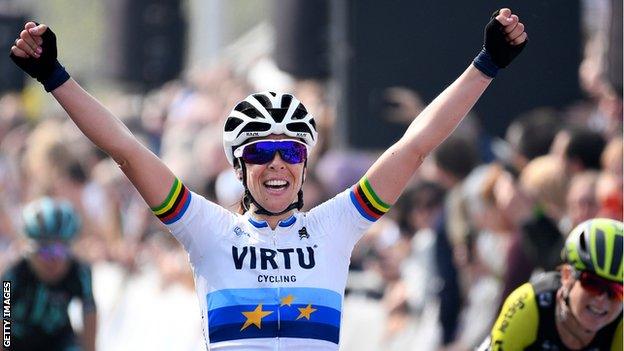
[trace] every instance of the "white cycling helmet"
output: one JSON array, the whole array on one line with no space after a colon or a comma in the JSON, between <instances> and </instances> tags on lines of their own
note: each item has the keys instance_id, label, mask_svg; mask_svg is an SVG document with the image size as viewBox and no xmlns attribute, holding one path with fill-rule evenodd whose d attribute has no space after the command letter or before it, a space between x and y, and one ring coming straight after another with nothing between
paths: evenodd
<instances>
[{"instance_id":1,"label":"white cycling helmet","mask_svg":"<svg viewBox=\"0 0 624 351\"><path fill-rule=\"evenodd\" d=\"M249 95L236 105L229 115L225 123L223 137L224 150L229 163L234 166L235 162L233 153L235 149L251 138L265 137L272 134L283 134L300 140L312 148L316 143L318 135L313 116L308 113L304 105L291 94L277 94L273 92L262 92Z\"/></svg>"}]
</instances>

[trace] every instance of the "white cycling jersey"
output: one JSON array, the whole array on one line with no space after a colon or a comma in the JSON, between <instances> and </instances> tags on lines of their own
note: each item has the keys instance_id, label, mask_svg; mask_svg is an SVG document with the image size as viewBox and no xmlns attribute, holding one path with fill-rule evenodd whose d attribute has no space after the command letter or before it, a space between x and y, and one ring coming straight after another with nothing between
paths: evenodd
<instances>
[{"instance_id":1,"label":"white cycling jersey","mask_svg":"<svg viewBox=\"0 0 624 351\"><path fill-rule=\"evenodd\" d=\"M306 213L298 213L280 222L274 231L265 221L258 221L248 214L235 214L187 190L177 179L168 198L161 207L153 210L188 252L202 313L204 335L209 350L338 350L342 304L352 249L363 233L388 207L375 196L364 178L360 183Z\"/></svg>"}]
</instances>

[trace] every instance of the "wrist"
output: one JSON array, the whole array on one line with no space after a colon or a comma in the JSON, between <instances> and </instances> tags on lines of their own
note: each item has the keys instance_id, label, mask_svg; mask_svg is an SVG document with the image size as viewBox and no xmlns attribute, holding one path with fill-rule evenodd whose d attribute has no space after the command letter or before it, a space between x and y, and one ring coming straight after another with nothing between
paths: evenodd
<instances>
[{"instance_id":1,"label":"wrist","mask_svg":"<svg viewBox=\"0 0 624 351\"><path fill-rule=\"evenodd\" d=\"M63 66L57 61L53 64L53 68L48 76L44 78L38 79L40 83L42 83L46 91L49 92L53 91L67 81L70 77L70 76Z\"/></svg>"},{"instance_id":2,"label":"wrist","mask_svg":"<svg viewBox=\"0 0 624 351\"><path fill-rule=\"evenodd\" d=\"M497 75L499 68L494 62L491 56L484 46L482 49L473 61L473 65L480 71L488 77L493 78Z\"/></svg>"}]
</instances>

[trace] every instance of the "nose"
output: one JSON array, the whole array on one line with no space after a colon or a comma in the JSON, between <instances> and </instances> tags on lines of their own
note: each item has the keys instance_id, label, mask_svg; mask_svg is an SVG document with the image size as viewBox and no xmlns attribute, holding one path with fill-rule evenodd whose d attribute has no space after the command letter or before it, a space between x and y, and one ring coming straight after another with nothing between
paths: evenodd
<instances>
[{"instance_id":1,"label":"nose","mask_svg":"<svg viewBox=\"0 0 624 351\"><path fill-rule=\"evenodd\" d=\"M287 166L285 166L285 162L281 157L280 153L278 152L276 152L274 157L272 161L269 162L268 167L271 169L283 169Z\"/></svg>"}]
</instances>

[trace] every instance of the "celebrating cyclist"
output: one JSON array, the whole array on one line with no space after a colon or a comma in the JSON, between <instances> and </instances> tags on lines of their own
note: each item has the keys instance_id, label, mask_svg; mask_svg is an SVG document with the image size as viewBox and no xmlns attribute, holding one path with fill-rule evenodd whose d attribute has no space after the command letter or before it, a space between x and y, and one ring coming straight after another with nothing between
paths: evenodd
<instances>
[{"instance_id":1,"label":"celebrating cyclist","mask_svg":"<svg viewBox=\"0 0 624 351\"><path fill-rule=\"evenodd\" d=\"M387 150L355 185L306 213L299 212L303 205L302 187L306 174L307 158L318 138L313 115L293 95L270 92L252 94L235 106L226 120L223 135L224 152L245 188L241 213L235 214L191 191L152 153L137 141L123 124L75 82L57 60L55 34L46 26L28 22L11 50L14 62L31 76L39 80L61 105L84 134L95 144L111 156L134 185L155 214L181 243L189 254L202 313L204 333L208 348L216 350L263 349L338 350L342 304L351 251L366 229L389 210L425 157L451 133L489 85L499 70L509 65L525 46L527 35L519 18L508 9L502 9L495 14L486 26L484 46L471 65L415 119L401 139Z\"/></svg>"}]
</instances>

